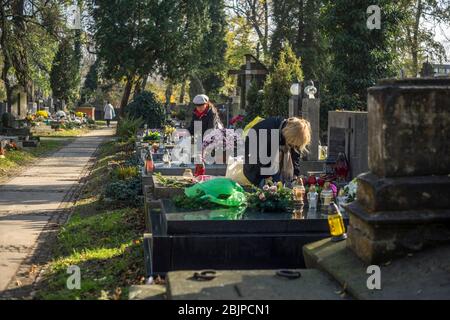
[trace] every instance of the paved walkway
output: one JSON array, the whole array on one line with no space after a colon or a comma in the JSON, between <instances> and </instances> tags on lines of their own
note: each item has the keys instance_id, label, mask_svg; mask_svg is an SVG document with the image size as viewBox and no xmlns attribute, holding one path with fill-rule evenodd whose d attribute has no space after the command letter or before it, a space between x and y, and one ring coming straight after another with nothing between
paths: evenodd
<instances>
[{"instance_id":1,"label":"paved walkway","mask_svg":"<svg viewBox=\"0 0 450 320\"><path fill-rule=\"evenodd\" d=\"M44 158L34 165L27 169L20 175L0 186L0 293L6 289L14 277L24 259L32 254L37 240L39 236L53 215L66 207L70 202L71 194L78 184L80 178L100 143L109 136L113 135L113 129L106 129L92 131L69 144L50 156Z\"/></svg>"}]
</instances>

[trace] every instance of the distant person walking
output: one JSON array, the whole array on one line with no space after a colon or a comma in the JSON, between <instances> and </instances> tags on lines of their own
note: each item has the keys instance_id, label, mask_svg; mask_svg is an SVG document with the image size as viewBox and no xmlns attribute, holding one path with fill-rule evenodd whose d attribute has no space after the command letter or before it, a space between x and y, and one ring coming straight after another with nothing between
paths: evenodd
<instances>
[{"instance_id":1,"label":"distant person walking","mask_svg":"<svg viewBox=\"0 0 450 320\"><path fill-rule=\"evenodd\" d=\"M104 119L105 119L107 123L107 127L110 127L110 123L115 117L115 112L114 107L109 103L111 102L107 101L105 106L104 109Z\"/></svg>"}]
</instances>

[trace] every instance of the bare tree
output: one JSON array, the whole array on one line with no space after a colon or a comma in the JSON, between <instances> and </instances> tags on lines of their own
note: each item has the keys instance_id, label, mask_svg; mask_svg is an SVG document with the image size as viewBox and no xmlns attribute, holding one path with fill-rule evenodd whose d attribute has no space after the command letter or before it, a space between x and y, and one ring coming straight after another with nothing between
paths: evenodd
<instances>
[{"instance_id":1,"label":"bare tree","mask_svg":"<svg viewBox=\"0 0 450 320\"><path fill-rule=\"evenodd\" d=\"M250 24L253 28L257 36L262 49L264 58L268 58L269 54L270 10L270 0L226 0L226 7L234 14L239 17L245 18Z\"/></svg>"}]
</instances>

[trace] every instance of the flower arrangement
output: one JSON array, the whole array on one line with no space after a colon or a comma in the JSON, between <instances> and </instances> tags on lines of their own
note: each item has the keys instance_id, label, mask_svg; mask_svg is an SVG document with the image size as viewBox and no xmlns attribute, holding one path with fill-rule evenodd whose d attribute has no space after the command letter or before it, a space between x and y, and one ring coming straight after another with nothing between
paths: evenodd
<instances>
[{"instance_id":1,"label":"flower arrangement","mask_svg":"<svg viewBox=\"0 0 450 320\"><path fill-rule=\"evenodd\" d=\"M49 116L48 112L44 110L41 110L36 112L36 116L37 118L41 118L48 119L49 117Z\"/></svg>"},{"instance_id":2,"label":"flower arrangement","mask_svg":"<svg viewBox=\"0 0 450 320\"><path fill-rule=\"evenodd\" d=\"M209 133L204 136L203 141L203 146L202 144L204 154L211 154L213 150L221 150L225 151L230 150L234 150L236 143L242 142L242 137L235 130L229 129L215 129Z\"/></svg>"},{"instance_id":3,"label":"flower arrangement","mask_svg":"<svg viewBox=\"0 0 450 320\"><path fill-rule=\"evenodd\" d=\"M247 207L250 209L259 211L264 212L285 212L290 211L293 207L293 194L291 189L284 187L281 182L275 185L270 179L265 186L261 189L257 189L253 192L247 194Z\"/></svg>"},{"instance_id":4,"label":"flower arrangement","mask_svg":"<svg viewBox=\"0 0 450 320\"><path fill-rule=\"evenodd\" d=\"M189 180L190 179L182 180L176 179L164 176L160 173L155 173L154 175L159 183L160 184L165 187L176 188L182 188L189 187L195 184L193 178Z\"/></svg>"},{"instance_id":5,"label":"flower arrangement","mask_svg":"<svg viewBox=\"0 0 450 320\"><path fill-rule=\"evenodd\" d=\"M150 131L143 139L143 141L147 142L150 141L160 141L161 137L161 136L160 132L156 131Z\"/></svg>"},{"instance_id":6,"label":"flower arrangement","mask_svg":"<svg viewBox=\"0 0 450 320\"><path fill-rule=\"evenodd\" d=\"M163 132L164 130L164 135L167 136L169 136L173 134L176 130L174 127L170 126L166 125L168 126L165 126Z\"/></svg>"},{"instance_id":7,"label":"flower arrangement","mask_svg":"<svg viewBox=\"0 0 450 320\"><path fill-rule=\"evenodd\" d=\"M10 142L8 142L5 147L6 150L9 151L18 150L18 148L16 142L12 141Z\"/></svg>"},{"instance_id":8,"label":"flower arrangement","mask_svg":"<svg viewBox=\"0 0 450 320\"><path fill-rule=\"evenodd\" d=\"M215 209L220 208L220 206L216 204L209 202L209 201L198 198L192 198L188 197L185 195L182 195L174 197L174 203L176 207L181 209L188 210L195 210L197 211L209 209Z\"/></svg>"},{"instance_id":9,"label":"flower arrangement","mask_svg":"<svg viewBox=\"0 0 450 320\"><path fill-rule=\"evenodd\" d=\"M354 178L350 183L343 188L344 192L344 195L347 196L347 202L352 202L356 200L357 188L358 187L356 178L355 180Z\"/></svg>"}]
</instances>

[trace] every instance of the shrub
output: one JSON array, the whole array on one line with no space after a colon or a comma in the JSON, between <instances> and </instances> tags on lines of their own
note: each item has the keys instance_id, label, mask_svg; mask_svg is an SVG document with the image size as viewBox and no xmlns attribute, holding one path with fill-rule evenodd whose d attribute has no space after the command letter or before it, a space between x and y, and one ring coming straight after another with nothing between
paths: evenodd
<instances>
[{"instance_id":1,"label":"shrub","mask_svg":"<svg viewBox=\"0 0 450 320\"><path fill-rule=\"evenodd\" d=\"M77 123L73 122L67 122L62 125L61 126L62 129L70 130L81 127L81 125Z\"/></svg>"},{"instance_id":2,"label":"shrub","mask_svg":"<svg viewBox=\"0 0 450 320\"><path fill-rule=\"evenodd\" d=\"M247 92L247 98L248 104L246 107L246 115L244 119L244 127L252 121L258 116L263 116L264 93L260 91L257 82L253 81L250 86Z\"/></svg>"},{"instance_id":3,"label":"shrub","mask_svg":"<svg viewBox=\"0 0 450 320\"><path fill-rule=\"evenodd\" d=\"M149 128L160 128L164 125L166 118L165 113L165 109L162 103L158 101L153 93L148 91L144 91L135 97L131 103L125 108L125 112L128 117L132 119L137 119L142 118Z\"/></svg>"},{"instance_id":4,"label":"shrub","mask_svg":"<svg viewBox=\"0 0 450 320\"><path fill-rule=\"evenodd\" d=\"M137 132L144 122L141 118L132 118L126 117L121 119L120 118L117 129L117 137L118 135L120 141L127 141L131 138L136 136Z\"/></svg>"},{"instance_id":5,"label":"shrub","mask_svg":"<svg viewBox=\"0 0 450 320\"><path fill-rule=\"evenodd\" d=\"M174 111L172 113L172 117L179 120L179 121L183 121L186 120L186 110L184 109L180 109L178 112Z\"/></svg>"},{"instance_id":6,"label":"shrub","mask_svg":"<svg viewBox=\"0 0 450 320\"><path fill-rule=\"evenodd\" d=\"M118 180L108 185L105 190L105 197L108 198L117 203L134 207L137 207L141 205L142 195L142 184L139 176L125 180Z\"/></svg>"},{"instance_id":7,"label":"shrub","mask_svg":"<svg viewBox=\"0 0 450 320\"><path fill-rule=\"evenodd\" d=\"M134 166L120 166L113 171L113 177L117 180L121 180L125 181L136 177L140 174L139 173L138 167Z\"/></svg>"}]
</instances>

